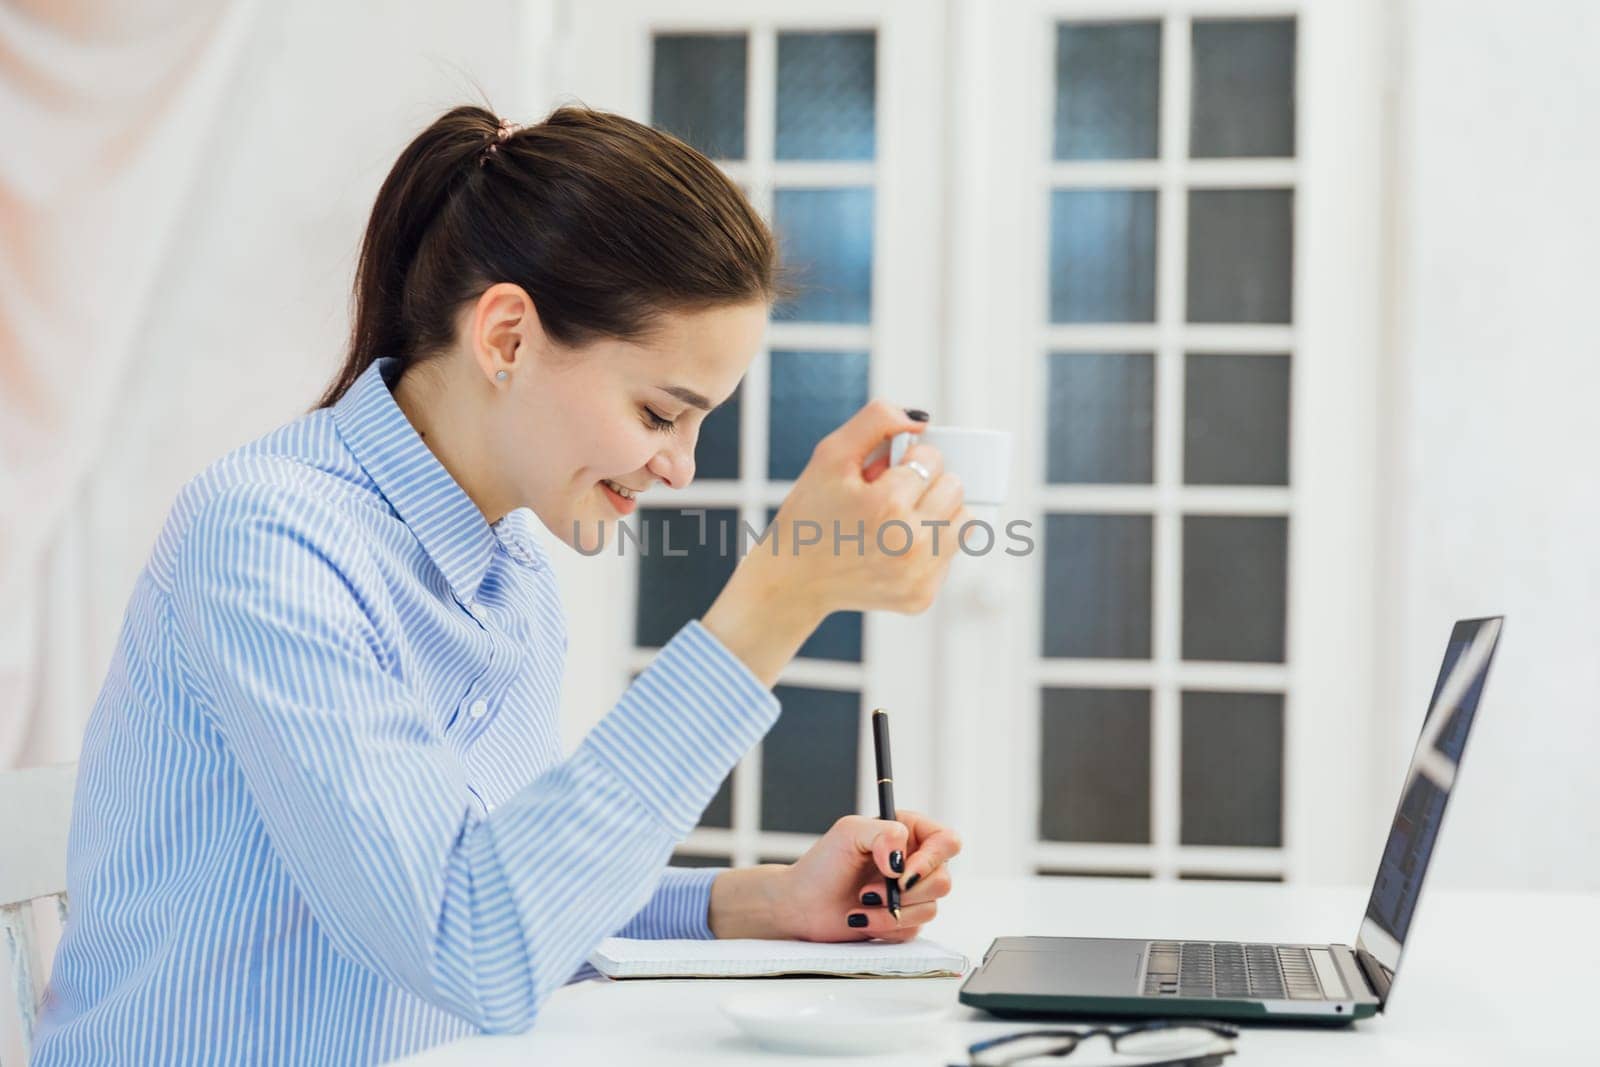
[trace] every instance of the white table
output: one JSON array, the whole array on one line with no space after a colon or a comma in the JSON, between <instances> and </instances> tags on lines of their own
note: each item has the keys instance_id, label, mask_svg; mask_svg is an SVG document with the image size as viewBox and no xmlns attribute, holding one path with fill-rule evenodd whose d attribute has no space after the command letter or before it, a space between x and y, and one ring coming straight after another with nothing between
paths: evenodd
<instances>
[{"instance_id":1,"label":"white table","mask_svg":"<svg viewBox=\"0 0 1600 1067\"><path fill-rule=\"evenodd\" d=\"M1339 1029L1249 1028L1242 1035L1230 1064L1514 1064L1600 1062L1600 894L1437 892L1425 893L1386 1014ZM621 1064L868 1064L879 1067L964 1063L966 1044L1030 1024L993 1019L956 1002L959 979L835 980L784 979L761 986L803 992L847 982L862 990L887 990L950 1005L949 1022L925 1042L898 1053L866 1057L810 1057L766 1053L742 1035L717 1009L723 997L752 987L752 981L587 981L566 987L550 997L533 1029L523 1035L469 1038L402 1061L411 1067ZM925 934L978 960L996 935L1030 934L1352 942L1366 898L1366 890L1247 884L1169 883L1065 878L958 880L957 887ZM1087 1045L1061 1064L1096 1063Z\"/></svg>"}]
</instances>

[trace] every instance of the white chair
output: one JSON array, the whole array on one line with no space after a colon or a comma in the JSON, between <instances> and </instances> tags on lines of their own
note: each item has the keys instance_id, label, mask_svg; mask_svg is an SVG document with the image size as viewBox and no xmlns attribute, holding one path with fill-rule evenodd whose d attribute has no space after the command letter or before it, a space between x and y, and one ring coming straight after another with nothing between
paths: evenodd
<instances>
[{"instance_id":1,"label":"white chair","mask_svg":"<svg viewBox=\"0 0 1600 1067\"><path fill-rule=\"evenodd\" d=\"M31 1056L36 1016L42 993L34 974L35 936L32 901L42 898L53 898L64 926L67 917L66 886L66 850L76 772L75 763L0 772L0 926L4 931L17 998L24 1060Z\"/></svg>"}]
</instances>

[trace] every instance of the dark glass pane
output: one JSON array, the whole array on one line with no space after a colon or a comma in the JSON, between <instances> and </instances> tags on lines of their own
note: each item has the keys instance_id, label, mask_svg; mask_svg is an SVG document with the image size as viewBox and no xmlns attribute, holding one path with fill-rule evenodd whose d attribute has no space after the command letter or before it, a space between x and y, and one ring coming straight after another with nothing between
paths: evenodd
<instances>
[{"instance_id":1,"label":"dark glass pane","mask_svg":"<svg viewBox=\"0 0 1600 1067\"><path fill-rule=\"evenodd\" d=\"M1190 516L1183 519L1183 584L1182 653L1185 660L1218 661L1283 662L1286 643L1286 580L1288 520L1282 516Z\"/></svg>"},{"instance_id":2,"label":"dark glass pane","mask_svg":"<svg viewBox=\"0 0 1600 1067\"><path fill-rule=\"evenodd\" d=\"M1045 564L1043 655L1049 657L1144 659L1150 657L1152 602L1152 518L1146 515L1047 514L1044 542Z\"/></svg>"},{"instance_id":3,"label":"dark glass pane","mask_svg":"<svg viewBox=\"0 0 1600 1067\"><path fill-rule=\"evenodd\" d=\"M817 443L847 420L867 402L869 386L869 358L866 352L805 351L775 350L770 353L770 386L768 479L787 480L799 477Z\"/></svg>"},{"instance_id":4,"label":"dark glass pane","mask_svg":"<svg viewBox=\"0 0 1600 1067\"><path fill-rule=\"evenodd\" d=\"M730 547L738 524L735 509L706 509L704 519L707 544L700 546L701 516L682 514L679 508L641 508L636 515L641 544L628 543L620 550L638 555L638 578L635 643L641 647L658 647L665 644L685 623L704 614L730 576L738 559L732 548L724 554L719 546L718 523L727 524Z\"/></svg>"},{"instance_id":5,"label":"dark glass pane","mask_svg":"<svg viewBox=\"0 0 1600 1067\"><path fill-rule=\"evenodd\" d=\"M796 653L801 658L821 659L850 662L862 662L863 615L859 612L849 611L829 614ZM789 552L792 541L784 541L779 544L779 553ZM767 521L770 525L778 509L768 508ZM831 541L832 532L830 527L822 530L822 536ZM844 545L842 551L854 551L853 542ZM762 550L770 552L770 547Z\"/></svg>"},{"instance_id":6,"label":"dark glass pane","mask_svg":"<svg viewBox=\"0 0 1600 1067\"><path fill-rule=\"evenodd\" d=\"M724 855L706 855L678 852L674 852L669 862L671 866L682 867L709 868L732 867L731 858Z\"/></svg>"},{"instance_id":7,"label":"dark glass pane","mask_svg":"<svg viewBox=\"0 0 1600 1067\"><path fill-rule=\"evenodd\" d=\"M1051 192L1050 306L1052 323L1113 322L1154 322L1155 306L1156 193L1149 190L1066 189Z\"/></svg>"},{"instance_id":8,"label":"dark glass pane","mask_svg":"<svg viewBox=\"0 0 1600 1067\"><path fill-rule=\"evenodd\" d=\"M723 782L703 813L698 825L703 827L718 828L732 828L732 788L734 772L730 772Z\"/></svg>"},{"instance_id":9,"label":"dark glass pane","mask_svg":"<svg viewBox=\"0 0 1600 1067\"><path fill-rule=\"evenodd\" d=\"M1161 27L1158 21L1062 23L1057 28L1054 158L1064 160L1142 159L1159 156L1159 114Z\"/></svg>"},{"instance_id":10,"label":"dark glass pane","mask_svg":"<svg viewBox=\"0 0 1600 1067\"><path fill-rule=\"evenodd\" d=\"M782 249L782 258L797 291L793 298L777 307L776 318L818 322L867 323L871 318L873 211L873 190L869 188L843 188L839 189L780 189L775 192L775 221Z\"/></svg>"},{"instance_id":11,"label":"dark glass pane","mask_svg":"<svg viewBox=\"0 0 1600 1067\"><path fill-rule=\"evenodd\" d=\"M1277 847L1282 843L1283 698L1280 694L1183 691L1182 697L1181 754L1181 843L1187 845Z\"/></svg>"},{"instance_id":12,"label":"dark glass pane","mask_svg":"<svg viewBox=\"0 0 1600 1067\"><path fill-rule=\"evenodd\" d=\"M1047 479L1050 483L1147 484L1153 482L1154 430L1154 358L1148 354L1096 353L1054 353L1049 357Z\"/></svg>"},{"instance_id":13,"label":"dark glass pane","mask_svg":"<svg viewBox=\"0 0 1600 1067\"><path fill-rule=\"evenodd\" d=\"M1150 781L1151 777L1151 699L1149 690L1048 688L1044 690L1041 727L1039 836L1046 840L1077 842L1142 844L1151 841Z\"/></svg>"},{"instance_id":14,"label":"dark glass pane","mask_svg":"<svg viewBox=\"0 0 1600 1067\"><path fill-rule=\"evenodd\" d=\"M742 392L742 383L724 403L712 410L701 424L695 452L696 477L702 479L738 479L740 472L740 423Z\"/></svg>"},{"instance_id":15,"label":"dark glass pane","mask_svg":"<svg viewBox=\"0 0 1600 1067\"><path fill-rule=\"evenodd\" d=\"M798 657L850 662L862 662L863 615L859 612L850 611L831 613L798 650Z\"/></svg>"},{"instance_id":16,"label":"dark glass pane","mask_svg":"<svg viewBox=\"0 0 1600 1067\"><path fill-rule=\"evenodd\" d=\"M1194 157L1291 157L1295 155L1296 23L1291 19L1203 19L1193 22L1192 95L1190 154Z\"/></svg>"},{"instance_id":17,"label":"dark glass pane","mask_svg":"<svg viewBox=\"0 0 1600 1067\"><path fill-rule=\"evenodd\" d=\"M742 159L745 154L747 43L745 35L668 34L655 36L652 78L651 122L656 127L671 132L713 159Z\"/></svg>"},{"instance_id":18,"label":"dark glass pane","mask_svg":"<svg viewBox=\"0 0 1600 1067\"><path fill-rule=\"evenodd\" d=\"M761 830L823 834L838 818L858 810L857 781L859 738L860 695L856 692L781 685L774 690L782 706L780 717L762 743Z\"/></svg>"},{"instance_id":19,"label":"dark glass pane","mask_svg":"<svg viewBox=\"0 0 1600 1067\"><path fill-rule=\"evenodd\" d=\"M1290 323L1292 319L1293 264L1293 191L1283 189L1254 189L1246 190L1194 190L1189 193L1189 241L1187 251L1187 320L1192 323Z\"/></svg>"},{"instance_id":20,"label":"dark glass pane","mask_svg":"<svg viewBox=\"0 0 1600 1067\"><path fill-rule=\"evenodd\" d=\"M1290 364L1287 356L1189 354L1186 358L1184 443L1184 482L1194 485L1287 485L1289 480Z\"/></svg>"},{"instance_id":21,"label":"dark glass pane","mask_svg":"<svg viewBox=\"0 0 1600 1067\"><path fill-rule=\"evenodd\" d=\"M778 35L777 108L775 155L779 160L871 160L875 152L875 103L876 35L872 31L823 33L787 32Z\"/></svg>"}]
</instances>

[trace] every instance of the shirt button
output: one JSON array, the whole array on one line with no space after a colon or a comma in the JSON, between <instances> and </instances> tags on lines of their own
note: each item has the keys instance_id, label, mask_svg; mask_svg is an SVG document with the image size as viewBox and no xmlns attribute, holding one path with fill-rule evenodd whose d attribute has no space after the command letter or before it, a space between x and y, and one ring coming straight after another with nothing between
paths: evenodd
<instances>
[{"instance_id":1,"label":"shirt button","mask_svg":"<svg viewBox=\"0 0 1600 1067\"><path fill-rule=\"evenodd\" d=\"M481 719L488 712L488 704L487 700L481 698L476 700L470 705L469 712L472 719Z\"/></svg>"}]
</instances>

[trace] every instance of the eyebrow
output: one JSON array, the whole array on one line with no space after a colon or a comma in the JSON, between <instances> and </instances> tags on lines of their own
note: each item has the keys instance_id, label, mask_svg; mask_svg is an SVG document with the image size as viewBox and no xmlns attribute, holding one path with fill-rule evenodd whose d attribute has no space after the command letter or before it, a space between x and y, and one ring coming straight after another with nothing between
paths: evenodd
<instances>
[{"instance_id":1,"label":"eyebrow","mask_svg":"<svg viewBox=\"0 0 1600 1067\"><path fill-rule=\"evenodd\" d=\"M704 411L710 412L714 406L706 397L692 390L680 386L662 385L657 387L680 400Z\"/></svg>"}]
</instances>

